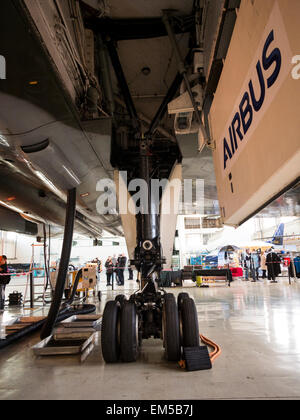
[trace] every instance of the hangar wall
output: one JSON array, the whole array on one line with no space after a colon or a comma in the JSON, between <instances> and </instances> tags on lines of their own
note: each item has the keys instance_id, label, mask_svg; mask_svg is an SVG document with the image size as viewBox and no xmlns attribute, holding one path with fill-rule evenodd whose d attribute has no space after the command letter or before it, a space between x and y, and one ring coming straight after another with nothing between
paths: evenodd
<instances>
[{"instance_id":1,"label":"hangar wall","mask_svg":"<svg viewBox=\"0 0 300 420\"><path fill-rule=\"evenodd\" d=\"M102 262L104 264L108 256L119 255L123 252L128 258L128 254L124 237L117 237L113 238L118 245L112 245L112 238L107 239L103 238L103 246L93 246L93 241L90 239L79 239L75 237L71 255L71 263L78 265L82 265L91 260L98 257ZM5 232L0 230L0 255L7 255L9 264L28 264L31 262L32 254L32 244L37 244L37 243L34 237L13 232ZM62 242L62 238L51 238L51 263L57 261L60 257ZM36 264L44 265L43 254L43 246L35 247L35 256L34 260Z\"/></svg>"},{"instance_id":2,"label":"hangar wall","mask_svg":"<svg viewBox=\"0 0 300 420\"><path fill-rule=\"evenodd\" d=\"M300 177L300 121L299 116L300 94L300 81L294 77L296 72L292 57L300 54L299 29L300 1L296 0L270 0L258 1L243 0L239 9L236 24L219 84L213 102L210 114L210 120L213 138L217 144L214 153L214 161L219 199L222 216L225 224L238 226L262 206Z\"/></svg>"},{"instance_id":3,"label":"hangar wall","mask_svg":"<svg viewBox=\"0 0 300 420\"><path fill-rule=\"evenodd\" d=\"M26 235L22 235L14 232L8 232L0 231L0 255L6 255L10 264L25 263L30 263L32 255L32 249L31 244L35 243L35 238L31 236ZM40 259L40 249L36 254L38 262Z\"/></svg>"},{"instance_id":4,"label":"hangar wall","mask_svg":"<svg viewBox=\"0 0 300 420\"><path fill-rule=\"evenodd\" d=\"M126 244L124 238L116 238L116 242L119 242L119 246L106 245L98 247L91 247L91 241L87 240L79 240L77 245L72 248L71 258L71 262L77 265L82 265L89 261L93 260L96 257L102 261L104 271L104 265L108 257L116 255L117 257L121 254L125 254L128 259L128 254Z\"/></svg>"}]
</instances>

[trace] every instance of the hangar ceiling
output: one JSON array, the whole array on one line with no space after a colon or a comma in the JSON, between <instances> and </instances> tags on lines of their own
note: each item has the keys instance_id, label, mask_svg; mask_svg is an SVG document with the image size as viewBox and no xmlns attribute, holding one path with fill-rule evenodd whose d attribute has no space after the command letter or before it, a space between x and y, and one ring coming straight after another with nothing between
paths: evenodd
<instances>
[{"instance_id":1,"label":"hangar ceiling","mask_svg":"<svg viewBox=\"0 0 300 420\"><path fill-rule=\"evenodd\" d=\"M203 49L205 97L203 105L204 113L208 113L233 30L239 0L190 0L182 2L178 0L148 1L125 0L121 2L114 0L107 1L87 0L76 2L72 0L50 0L46 2L39 0L13 0L9 3L1 2L1 26L6 36L0 40L0 47L14 71L9 71L9 78L0 86L0 96L7 106L0 109L0 130L4 140L0 144L2 164L6 171L11 170L12 179L16 172L34 181L37 189L49 190L49 183L44 184L44 178L38 178L20 151L22 147L49 140L51 144L58 146L70 165L70 169L79 176L81 183L78 188L78 205L86 223L91 223L90 228L98 235L99 230L93 228L96 224L102 228L106 225L111 227L111 232L120 233L120 220L116 214L100 220L96 212L97 194L95 180L105 176L112 177L112 168L109 159L110 141L106 135L110 120L102 90L100 112L95 116L87 116L85 112L86 100L86 76L83 56L89 53L88 41L85 37L85 29L92 29L94 34L95 72L92 81L99 77L98 37L104 29L110 33L110 24L114 30L118 24L117 50L131 94L144 130L146 131L178 71L174 51L161 20L163 9L173 9L175 14L174 25L178 46L183 57L188 57L191 45L191 39L198 30ZM157 143L177 142L182 154L183 178L204 179L206 204L205 210L206 214L218 214L218 205L211 150L206 148L199 152L197 137L193 134L174 136L174 117L166 113L155 133ZM117 113L126 114L123 98L120 97L120 88L110 63L110 70ZM144 24L154 19L154 33L150 25L144 30ZM132 39L134 30L140 32L138 39ZM187 66L191 72L194 62L187 60ZM17 65L16 58L24 64L22 68ZM138 23L138 27L129 24L133 20ZM65 196L60 194L59 198L65 203ZM142 34L145 30L149 32L147 36ZM22 48L18 40L23 39ZM56 162L54 157L48 162ZM41 205L41 218L44 209ZM55 186L57 180L51 179ZM32 213L38 213L38 207Z\"/></svg>"}]
</instances>

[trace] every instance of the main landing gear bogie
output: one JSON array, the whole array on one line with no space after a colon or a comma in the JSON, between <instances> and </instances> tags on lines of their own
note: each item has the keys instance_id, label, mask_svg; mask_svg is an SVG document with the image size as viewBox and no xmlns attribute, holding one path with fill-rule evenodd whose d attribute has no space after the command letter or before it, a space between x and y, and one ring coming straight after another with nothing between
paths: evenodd
<instances>
[{"instance_id":1,"label":"main landing gear bogie","mask_svg":"<svg viewBox=\"0 0 300 420\"><path fill-rule=\"evenodd\" d=\"M140 350L142 339L152 337L162 339L165 350L165 356L168 361L179 361L182 356L182 351L183 347L195 347L199 346L199 328L196 308L194 300L186 293L180 293L176 301L175 296L171 293L167 293L161 294L159 293L153 297L153 302L149 302L149 296L137 295L132 295L128 301L124 295L118 295L114 301L108 301L103 312L101 339L103 357L106 363L115 363L119 361L126 362L135 362L138 358Z\"/></svg>"}]
</instances>

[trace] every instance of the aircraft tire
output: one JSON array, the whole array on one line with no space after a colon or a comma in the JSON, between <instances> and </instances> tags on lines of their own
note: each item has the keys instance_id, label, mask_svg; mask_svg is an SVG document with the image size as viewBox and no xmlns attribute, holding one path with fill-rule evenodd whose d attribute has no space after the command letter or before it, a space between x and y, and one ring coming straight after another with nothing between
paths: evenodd
<instances>
[{"instance_id":1,"label":"aircraft tire","mask_svg":"<svg viewBox=\"0 0 300 420\"><path fill-rule=\"evenodd\" d=\"M124 301L121 308L120 334L121 354L121 358L123 362L136 362L139 352L139 339L138 322L138 318L134 302Z\"/></svg>"},{"instance_id":2,"label":"aircraft tire","mask_svg":"<svg viewBox=\"0 0 300 420\"><path fill-rule=\"evenodd\" d=\"M178 311L179 310L181 310L182 303L183 299L188 298L189 298L189 294L185 292L180 292L177 298Z\"/></svg>"},{"instance_id":3,"label":"aircraft tire","mask_svg":"<svg viewBox=\"0 0 300 420\"><path fill-rule=\"evenodd\" d=\"M179 361L181 358L181 348L180 344L179 323L178 310L176 302L174 295L172 296L168 296L164 303L163 312L163 334L164 344L166 355L167 361Z\"/></svg>"},{"instance_id":4,"label":"aircraft tire","mask_svg":"<svg viewBox=\"0 0 300 420\"><path fill-rule=\"evenodd\" d=\"M101 334L101 338L102 354L104 359L106 363L115 363L119 360L120 354L119 331L120 310L120 306L119 302L115 301L110 301L106 303L103 315L102 321Z\"/></svg>"},{"instance_id":5,"label":"aircraft tire","mask_svg":"<svg viewBox=\"0 0 300 420\"><path fill-rule=\"evenodd\" d=\"M200 345L199 328L197 312L195 303L193 299L189 298L184 298L182 303L179 316L181 317L180 321L182 326L182 347L196 347Z\"/></svg>"},{"instance_id":6,"label":"aircraft tire","mask_svg":"<svg viewBox=\"0 0 300 420\"><path fill-rule=\"evenodd\" d=\"M121 306L123 305L126 300L126 296L121 294L119 295L117 295L115 299L115 301L119 302Z\"/></svg>"}]
</instances>

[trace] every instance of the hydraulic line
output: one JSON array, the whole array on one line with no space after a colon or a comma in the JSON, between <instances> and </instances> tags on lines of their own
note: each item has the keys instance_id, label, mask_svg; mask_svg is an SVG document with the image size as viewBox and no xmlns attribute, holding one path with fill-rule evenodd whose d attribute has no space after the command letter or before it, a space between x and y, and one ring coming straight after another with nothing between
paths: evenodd
<instances>
[{"instance_id":1,"label":"hydraulic line","mask_svg":"<svg viewBox=\"0 0 300 420\"><path fill-rule=\"evenodd\" d=\"M169 19L169 15L165 13L162 18L163 22L165 26L171 43L173 47L176 58L179 73L181 74L184 80L186 87L188 93L193 106L195 115L197 122L205 140L206 144L208 144L209 140L207 132L202 122L200 113L198 109L198 106L194 97L190 83L188 79L187 71L178 46L171 24Z\"/></svg>"},{"instance_id":2,"label":"hydraulic line","mask_svg":"<svg viewBox=\"0 0 300 420\"><path fill-rule=\"evenodd\" d=\"M65 283L68 270L69 263L72 245L74 225L76 206L76 188L68 190L68 194L64 235L63 243L60 262L59 267L53 301L52 302L47 319L45 323L41 332L41 338L43 339L51 335L54 326L56 322L60 307L65 287Z\"/></svg>"},{"instance_id":3,"label":"hydraulic line","mask_svg":"<svg viewBox=\"0 0 300 420\"><path fill-rule=\"evenodd\" d=\"M100 34L98 38L99 50L99 60L100 64L99 69L100 77L103 82L104 91L105 93L105 97L107 101L108 109L111 116L114 117L115 111L115 106L113 90L112 85L111 75L109 69L108 52L101 35Z\"/></svg>"},{"instance_id":4,"label":"hydraulic line","mask_svg":"<svg viewBox=\"0 0 300 420\"><path fill-rule=\"evenodd\" d=\"M175 95L182 81L182 74L178 73L177 74L164 99L161 105L153 119L150 125L148 132L146 133L146 137L151 139L153 134L156 130L167 110L168 104L171 102Z\"/></svg>"},{"instance_id":5,"label":"hydraulic line","mask_svg":"<svg viewBox=\"0 0 300 420\"><path fill-rule=\"evenodd\" d=\"M139 132L140 130L140 123L134 103L131 95L129 89L123 70L116 48L114 40L110 39L106 44L115 73L122 93L123 98L125 102L127 110L130 116L134 129Z\"/></svg>"}]
</instances>

